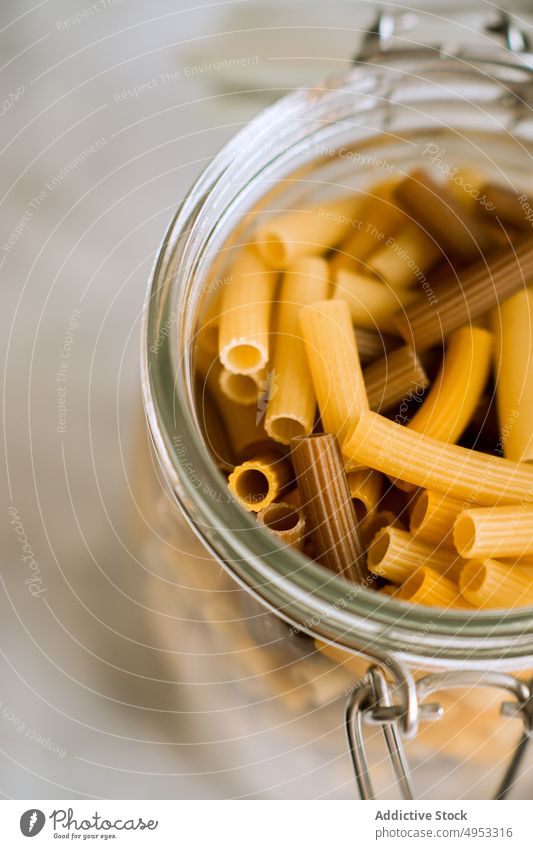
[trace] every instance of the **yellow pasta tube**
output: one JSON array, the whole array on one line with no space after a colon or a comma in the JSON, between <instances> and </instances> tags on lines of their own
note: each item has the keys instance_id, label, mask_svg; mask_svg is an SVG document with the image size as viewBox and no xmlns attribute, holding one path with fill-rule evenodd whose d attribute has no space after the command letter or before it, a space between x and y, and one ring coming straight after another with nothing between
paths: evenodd
<instances>
[{"instance_id":1,"label":"yellow pasta tube","mask_svg":"<svg viewBox=\"0 0 533 849\"><path fill-rule=\"evenodd\" d=\"M448 497L439 492L427 490L419 491L412 509L410 517L410 531L419 538L432 543L442 543L448 545L453 545L453 530L454 522L464 506L463 501Z\"/></svg>"},{"instance_id":2,"label":"yellow pasta tube","mask_svg":"<svg viewBox=\"0 0 533 849\"><path fill-rule=\"evenodd\" d=\"M295 506L284 501L270 503L267 507L263 508L258 514L258 521L264 525L285 545L290 545L300 549L304 543L306 527L305 518L302 510Z\"/></svg>"},{"instance_id":3,"label":"yellow pasta tube","mask_svg":"<svg viewBox=\"0 0 533 849\"><path fill-rule=\"evenodd\" d=\"M467 561L460 574L459 585L462 594L473 606L481 608L508 608L533 605L533 571L516 567L511 567L492 559L474 560Z\"/></svg>"},{"instance_id":4,"label":"yellow pasta tube","mask_svg":"<svg viewBox=\"0 0 533 849\"><path fill-rule=\"evenodd\" d=\"M397 527L405 531L405 526L395 513L390 510L374 510L363 519L359 525L361 537L366 549L381 529L390 526Z\"/></svg>"},{"instance_id":5,"label":"yellow pasta tube","mask_svg":"<svg viewBox=\"0 0 533 849\"><path fill-rule=\"evenodd\" d=\"M364 206L364 197L356 194L316 204L305 208L293 210L272 218L258 229L255 237L261 257L271 268L286 269L300 256L322 254L340 242L351 226L357 225L359 212Z\"/></svg>"},{"instance_id":6,"label":"yellow pasta tube","mask_svg":"<svg viewBox=\"0 0 533 849\"><path fill-rule=\"evenodd\" d=\"M391 236L383 246L369 257L367 261L368 268L382 280L394 289L408 287L422 277L438 260L441 254L440 250L436 243L415 224L410 222L394 237Z\"/></svg>"},{"instance_id":7,"label":"yellow pasta tube","mask_svg":"<svg viewBox=\"0 0 533 849\"><path fill-rule=\"evenodd\" d=\"M369 195L360 211L358 225L337 250L331 261L331 271L335 272L341 269L350 269L364 271L366 260L371 253L382 245L383 241L398 231L407 218L398 207L393 195L393 191L398 181L394 178L376 186L369 190Z\"/></svg>"},{"instance_id":8,"label":"yellow pasta tube","mask_svg":"<svg viewBox=\"0 0 533 849\"><path fill-rule=\"evenodd\" d=\"M479 508L471 508L460 512L454 524L453 535L455 547L462 556L469 559L482 559L486 557L518 557L533 555L533 509L520 504L510 506Z\"/></svg>"},{"instance_id":9,"label":"yellow pasta tube","mask_svg":"<svg viewBox=\"0 0 533 849\"><path fill-rule=\"evenodd\" d=\"M415 396L420 398L424 390L429 384L429 380L422 365L413 349L409 346L403 346L394 350L365 368L363 374L367 392L367 396L370 409L377 411L389 409Z\"/></svg>"},{"instance_id":10,"label":"yellow pasta tube","mask_svg":"<svg viewBox=\"0 0 533 849\"><path fill-rule=\"evenodd\" d=\"M350 496L355 503L356 513L360 519L374 510L380 500L383 482L383 476L379 473L369 469L362 469L347 473L348 488L350 492Z\"/></svg>"},{"instance_id":11,"label":"yellow pasta tube","mask_svg":"<svg viewBox=\"0 0 533 849\"><path fill-rule=\"evenodd\" d=\"M251 248L242 249L232 269L232 278L223 289L219 327L219 355L222 365L231 372L243 374L254 374L266 365L269 357L269 326L272 303L278 277L273 271L266 269L257 253Z\"/></svg>"},{"instance_id":12,"label":"yellow pasta tube","mask_svg":"<svg viewBox=\"0 0 533 849\"><path fill-rule=\"evenodd\" d=\"M495 336L495 362L497 407L501 441L505 457L516 461L533 462L533 289L523 289L492 311L492 325Z\"/></svg>"},{"instance_id":13,"label":"yellow pasta tube","mask_svg":"<svg viewBox=\"0 0 533 849\"><path fill-rule=\"evenodd\" d=\"M473 415L487 381L492 356L492 335L489 331L473 326L465 326L455 331L450 335L441 369L421 406L409 422L408 427L426 435L447 442L457 442Z\"/></svg>"},{"instance_id":14,"label":"yellow pasta tube","mask_svg":"<svg viewBox=\"0 0 533 849\"><path fill-rule=\"evenodd\" d=\"M269 506L289 485L293 478L291 467L288 461L272 453L266 453L251 460L247 460L235 468L228 479L228 483L230 491L244 508L250 511L258 512Z\"/></svg>"},{"instance_id":15,"label":"yellow pasta tube","mask_svg":"<svg viewBox=\"0 0 533 849\"><path fill-rule=\"evenodd\" d=\"M335 435L341 445L360 415L368 406L367 396L348 307L343 301L318 301L300 311L300 326L308 362L324 430Z\"/></svg>"},{"instance_id":16,"label":"yellow pasta tube","mask_svg":"<svg viewBox=\"0 0 533 849\"><path fill-rule=\"evenodd\" d=\"M272 386L265 421L265 429L273 439L288 446L292 437L305 436L312 431L315 417L316 399L300 329L299 314L302 306L325 299L330 288L328 263L321 257L300 257L285 274L281 285L276 326L276 347L274 362Z\"/></svg>"},{"instance_id":17,"label":"yellow pasta tube","mask_svg":"<svg viewBox=\"0 0 533 849\"><path fill-rule=\"evenodd\" d=\"M395 527L385 527L378 532L370 544L367 557L367 565L370 571L395 583L403 583L419 567L428 566L453 580L457 578L464 562L453 549L442 546L437 546L417 538L407 532Z\"/></svg>"},{"instance_id":18,"label":"yellow pasta tube","mask_svg":"<svg viewBox=\"0 0 533 849\"><path fill-rule=\"evenodd\" d=\"M343 454L350 460L376 469L385 474L424 488L434 489L456 498L461 498L480 505L509 504L533 497L533 469L526 464L513 462L493 455L488 455L433 439L389 420L369 410L359 415L359 419L343 446Z\"/></svg>"},{"instance_id":19,"label":"yellow pasta tube","mask_svg":"<svg viewBox=\"0 0 533 849\"><path fill-rule=\"evenodd\" d=\"M450 607L472 607L469 603L462 598L457 584L430 567L424 566L416 570L402 585L396 596L400 600L429 606Z\"/></svg>"},{"instance_id":20,"label":"yellow pasta tube","mask_svg":"<svg viewBox=\"0 0 533 849\"><path fill-rule=\"evenodd\" d=\"M341 270L336 274L336 285L332 299L345 301L349 308L352 321L356 327L382 331L396 333L396 319L399 311L415 297L415 293L407 290L394 291L384 283L361 273Z\"/></svg>"}]
</instances>

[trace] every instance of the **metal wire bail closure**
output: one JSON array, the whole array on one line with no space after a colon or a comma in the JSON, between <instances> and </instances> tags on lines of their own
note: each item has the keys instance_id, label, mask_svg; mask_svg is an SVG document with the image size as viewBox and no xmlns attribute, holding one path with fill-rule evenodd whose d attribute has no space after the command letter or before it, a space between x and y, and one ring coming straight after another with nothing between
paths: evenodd
<instances>
[{"instance_id":1,"label":"metal wire bail closure","mask_svg":"<svg viewBox=\"0 0 533 849\"><path fill-rule=\"evenodd\" d=\"M370 777L363 734L363 724L380 725L402 799L411 800L415 798L408 764L403 747L403 738L409 736L402 732L400 721L405 712L405 706L393 703L393 691L381 669L372 665L364 678L355 683L347 700L345 712L345 723L347 738L358 790L361 800L372 800L376 798ZM523 731L494 798L499 800L507 798L515 782L533 730L533 679L529 684L505 673L466 671L448 671L423 677L416 684L416 721L438 720L444 715L443 707L436 703L422 703L423 699L437 691L478 686L485 686L506 690L515 697L515 701L502 703L501 714L510 718L521 717L524 724Z\"/></svg>"}]
</instances>

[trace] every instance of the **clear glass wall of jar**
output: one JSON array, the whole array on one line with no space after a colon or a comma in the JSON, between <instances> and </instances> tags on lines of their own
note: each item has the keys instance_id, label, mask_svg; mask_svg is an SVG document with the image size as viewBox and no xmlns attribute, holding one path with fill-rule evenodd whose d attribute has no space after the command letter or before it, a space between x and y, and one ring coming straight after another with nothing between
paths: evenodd
<instances>
[{"instance_id":1,"label":"clear glass wall of jar","mask_svg":"<svg viewBox=\"0 0 533 849\"><path fill-rule=\"evenodd\" d=\"M213 709L214 737L228 742L211 746L211 769L228 770L228 795L287 797L305 795L352 796L351 773L342 735L342 703L372 658L395 683L395 698L403 708L399 723L407 734L414 729L413 675L423 670L522 671L533 665L533 616L525 609L505 612L441 612L378 598L368 590L356 590L292 549L274 551L270 535L226 496L226 485L206 449L194 399L194 331L216 257L235 231L245 235L255 210L294 204L294 200L320 200L323 187L343 189L365 185L425 163L435 168L473 167L519 188L530 165L533 124L530 113L532 74L527 68L501 61L466 61L428 54L407 53L399 59L355 67L348 75L292 94L264 112L221 152L190 192L169 228L157 261L145 307L142 360L145 408L156 459L163 472L155 489L141 485L149 530L144 553L151 572L147 585L151 608L164 614L164 639L180 681L190 680L191 712ZM423 724L422 732L408 746L418 796L458 798L460 782L473 798L488 793L521 730L519 720L498 718L502 692L470 687L462 694L443 692L433 698L445 707L445 719ZM374 729L378 782L385 797L396 793ZM199 663L208 665L211 685L203 690L194 683ZM457 758L469 760L457 778Z\"/></svg>"}]
</instances>

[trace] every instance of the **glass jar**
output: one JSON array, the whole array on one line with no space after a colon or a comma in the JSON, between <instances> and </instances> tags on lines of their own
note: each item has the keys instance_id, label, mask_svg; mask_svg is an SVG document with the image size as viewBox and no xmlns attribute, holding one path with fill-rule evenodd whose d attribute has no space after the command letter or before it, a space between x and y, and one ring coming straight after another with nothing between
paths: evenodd
<instances>
[{"instance_id":1,"label":"glass jar","mask_svg":"<svg viewBox=\"0 0 533 849\"><path fill-rule=\"evenodd\" d=\"M290 94L261 114L221 151L187 196L170 225L156 263L144 311L142 365L145 409L154 452L139 479L150 616L183 688L180 704L190 718L209 713L210 740L203 741L207 772L225 774L224 796L352 796L353 780L343 740L342 703L348 698L346 723L361 795L372 796L364 759L363 736L372 753L374 782L386 797L398 793L380 746L387 744L397 776L405 766L401 750L406 740L416 794L429 797L487 794L521 730L529 688L510 672L528 670L533 656L533 618L530 610L462 612L406 605L343 581L292 548L278 550L267 531L228 497L226 483L207 450L195 401L194 365L196 324L212 282L212 264L237 231L245 236L258 209L280 208L321 198L324 191L363 187L390 174L402 174L419 165L455 176L454 167L473 168L521 190L529 169L533 138L531 111L533 75L526 61L496 50L466 59L425 49L395 50L388 40L388 52L355 64L347 74ZM498 718L503 690L510 690L506 718ZM423 700L433 690L440 690L429 705ZM458 783L457 760L466 761ZM399 792L411 793L402 779Z\"/></svg>"}]
</instances>

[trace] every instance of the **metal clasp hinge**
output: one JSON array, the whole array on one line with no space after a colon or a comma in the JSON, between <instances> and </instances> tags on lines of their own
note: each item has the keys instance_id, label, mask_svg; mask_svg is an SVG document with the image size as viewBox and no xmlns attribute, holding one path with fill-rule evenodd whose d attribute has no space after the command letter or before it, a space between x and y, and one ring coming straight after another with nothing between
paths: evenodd
<instances>
[{"instance_id":1,"label":"metal clasp hinge","mask_svg":"<svg viewBox=\"0 0 533 849\"><path fill-rule=\"evenodd\" d=\"M526 62L531 53L531 38L516 19L509 13L501 9L494 12L477 9L478 20L472 31L479 39L471 44L465 35L472 26L472 11L443 17L439 22L442 26L436 26L433 21L438 9L433 12L421 10L414 12L403 12L380 9L365 33L360 46L353 58L353 62L370 61L387 53L406 53L410 51L448 54L459 56L470 56L479 52L483 53L490 49L489 44L524 58ZM428 13L434 30L438 30L441 41L434 43L426 38L432 26L428 27ZM426 28L418 35L421 24L425 21Z\"/></svg>"}]
</instances>

